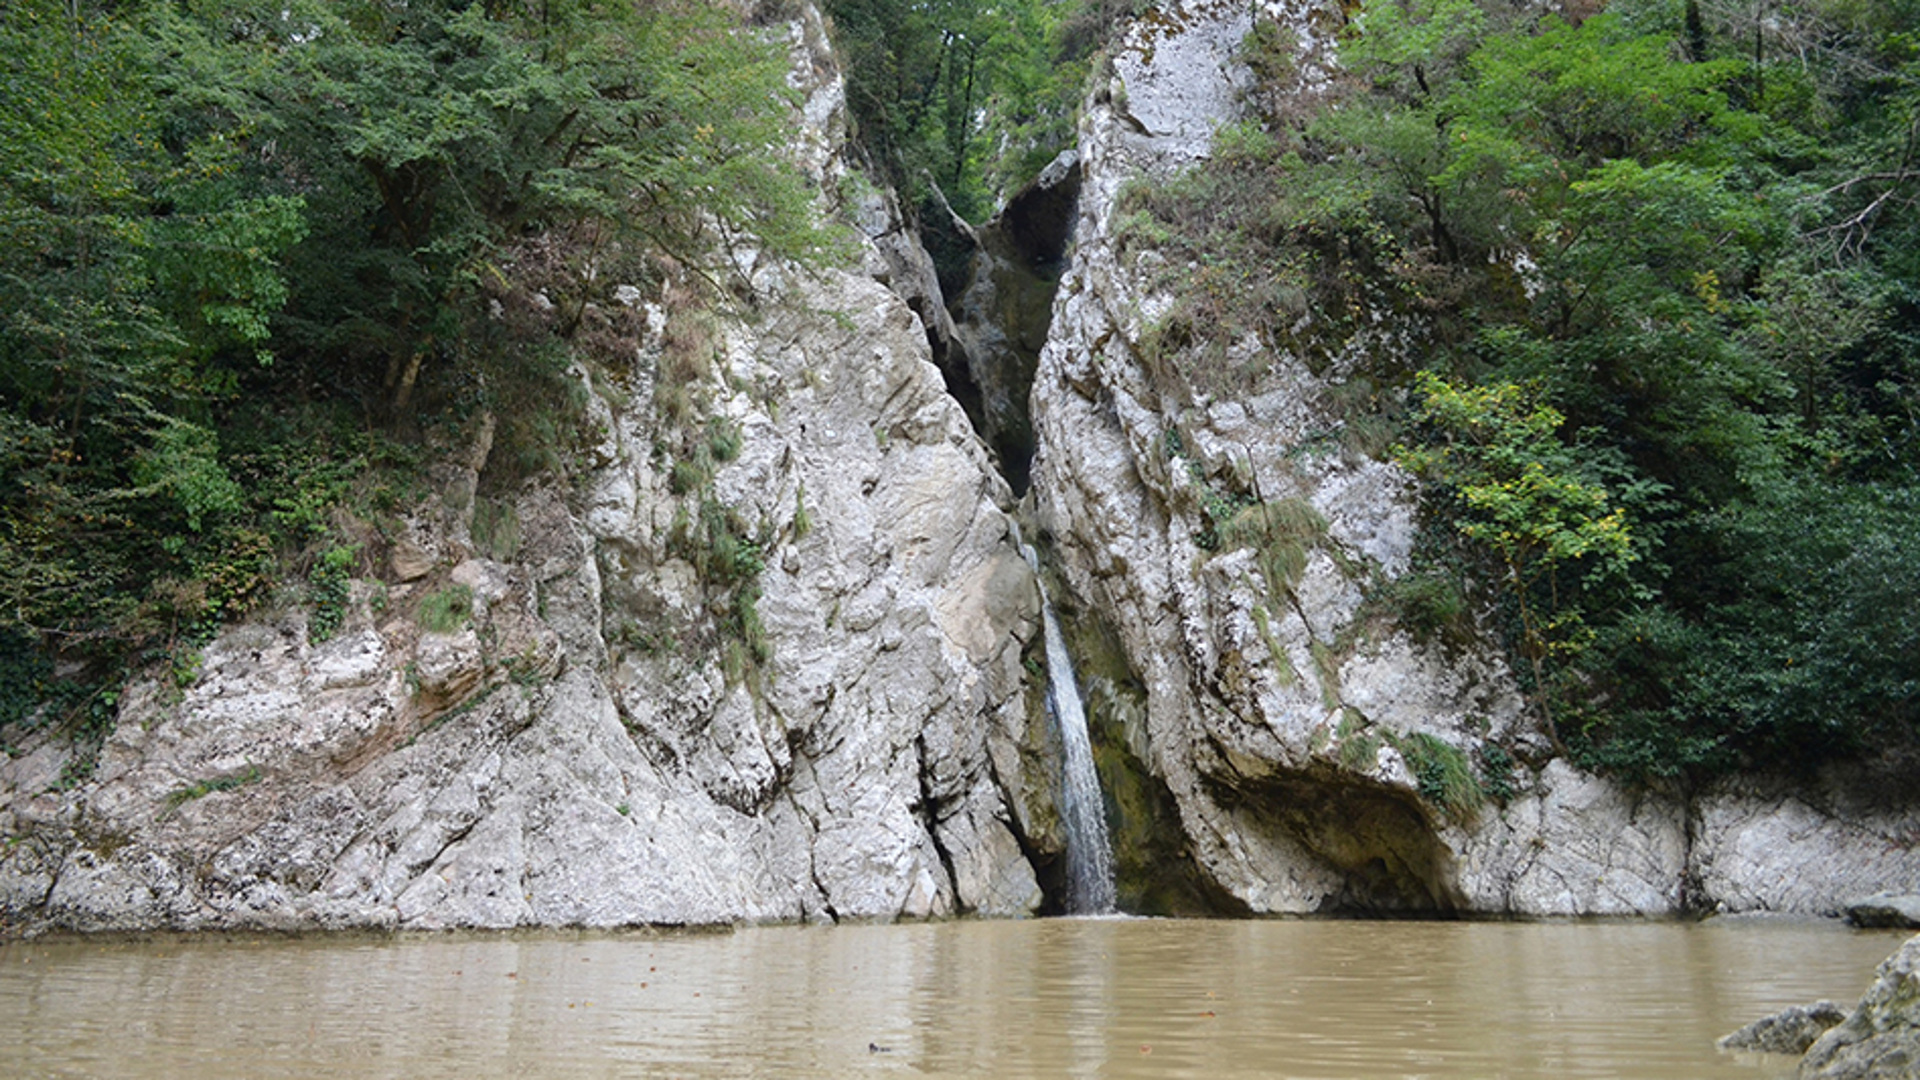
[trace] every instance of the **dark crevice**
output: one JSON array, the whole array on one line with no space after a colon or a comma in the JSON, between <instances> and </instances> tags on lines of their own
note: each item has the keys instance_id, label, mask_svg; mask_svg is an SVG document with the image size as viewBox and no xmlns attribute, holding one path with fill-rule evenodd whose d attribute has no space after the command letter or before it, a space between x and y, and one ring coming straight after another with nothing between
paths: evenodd
<instances>
[{"instance_id":1,"label":"dark crevice","mask_svg":"<svg viewBox=\"0 0 1920 1080\"><path fill-rule=\"evenodd\" d=\"M1681 911L1710 914L1711 906L1696 857L1704 824L1699 803L1693 797L1686 797L1682 803L1684 831L1678 906Z\"/></svg>"},{"instance_id":2,"label":"dark crevice","mask_svg":"<svg viewBox=\"0 0 1920 1080\"><path fill-rule=\"evenodd\" d=\"M473 820L449 834L440 844L433 854L423 861L409 865L405 871L409 878L417 878L437 865L450 849L466 839L481 820L486 817L489 807L483 806Z\"/></svg>"},{"instance_id":3,"label":"dark crevice","mask_svg":"<svg viewBox=\"0 0 1920 1080\"><path fill-rule=\"evenodd\" d=\"M985 422L983 390L975 380L963 346L956 341L934 348L935 362L942 375L947 393L961 405L976 433L982 431Z\"/></svg>"},{"instance_id":4,"label":"dark crevice","mask_svg":"<svg viewBox=\"0 0 1920 1080\"><path fill-rule=\"evenodd\" d=\"M938 827L940 802L933 790L932 767L924 737L916 738L917 770L920 798L917 810L952 890L956 914L966 914L970 910L963 904L953 858L940 836Z\"/></svg>"},{"instance_id":5,"label":"dark crevice","mask_svg":"<svg viewBox=\"0 0 1920 1080\"><path fill-rule=\"evenodd\" d=\"M1076 155L1063 154L989 222L976 228L957 218L935 192L920 207L919 235L932 260L953 329L953 341L935 343L935 358L951 395L959 401L1017 497L1026 492L1036 443L1027 401L1050 325L1053 299L1065 269L1076 216L1081 174Z\"/></svg>"},{"instance_id":6,"label":"dark crevice","mask_svg":"<svg viewBox=\"0 0 1920 1080\"><path fill-rule=\"evenodd\" d=\"M976 232L953 212L936 187L918 207L918 231L921 243L932 260L942 297L955 298L965 291L973 276L975 255L980 247Z\"/></svg>"},{"instance_id":7,"label":"dark crevice","mask_svg":"<svg viewBox=\"0 0 1920 1080\"><path fill-rule=\"evenodd\" d=\"M830 893L819 875L815 848L819 841L820 833L818 820L802 806L789 790L785 795L796 816L807 822L812 834L807 850L808 875L819 899L821 910L829 920L837 924L841 920L830 898Z\"/></svg>"},{"instance_id":8,"label":"dark crevice","mask_svg":"<svg viewBox=\"0 0 1920 1080\"><path fill-rule=\"evenodd\" d=\"M1067 251L1073 234L1081 176L1076 155L1060 159L1032 185L1010 201L998 219L1001 228L1030 269L1049 276L1056 282L1065 268Z\"/></svg>"}]
</instances>

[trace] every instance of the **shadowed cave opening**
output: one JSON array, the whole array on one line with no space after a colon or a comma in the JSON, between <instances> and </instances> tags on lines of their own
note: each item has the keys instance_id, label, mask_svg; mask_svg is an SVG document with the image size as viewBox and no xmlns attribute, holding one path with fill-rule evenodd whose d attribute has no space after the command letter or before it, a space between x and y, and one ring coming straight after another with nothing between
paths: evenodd
<instances>
[{"instance_id":1,"label":"shadowed cave opening","mask_svg":"<svg viewBox=\"0 0 1920 1080\"><path fill-rule=\"evenodd\" d=\"M1452 883L1450 852L1438 837L1426 810L1408 793L1377 786L1353 774L1300 771L1247 780L1209 779L1209 795L1232 816L1234 828L1251 841L1279 850L1303 851L1335 874L1341 885L1319 898L1315 911L1324 914L1411 917L1448 917L1463 905Z\"/></svg>"}]
</instances>

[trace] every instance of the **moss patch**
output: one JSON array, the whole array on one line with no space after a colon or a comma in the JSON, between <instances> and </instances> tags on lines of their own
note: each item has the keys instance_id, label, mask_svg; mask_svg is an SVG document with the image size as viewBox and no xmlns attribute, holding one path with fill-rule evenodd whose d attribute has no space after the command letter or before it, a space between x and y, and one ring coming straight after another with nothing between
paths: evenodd
<instances>
[{"instance_id":1,"label":"moss patch","mask_svg":"<svg viewBox=\"0 0 1920 1080\"><path fill-rule=\"evenodd\" d=\"M1451 819L1462 823L1472 820L1485 796L1466 753L1430 733L1418 732L1397 740L1396 744L1415 775L1420 795Z\"/></svg>"},{"instance_id":2,"label":"moss patch","mask_svg":"<svg viewBox=\"0 0 1920 1080\"><path fill-rule=\"evenodd\" d=\"M217 792L230 791L252 783L262 778L257 766L249 766L244 770L234 774L198 781L192 784L182 786L169 793L165 800L168 813L187 803Z\"/></svg>"},{"instance_id":3,"label":"moss patch","mask_svg":"<svg viewBox=\"0 0 1920 1080\"><path fill-rule=\"evenodd\" d=\"M453 584L423 597L418 610L418 620L421 626L430 632L445 634L456 633L467 625L471 618L473 594L470 586Z\"/></svg>"}]
</instances>

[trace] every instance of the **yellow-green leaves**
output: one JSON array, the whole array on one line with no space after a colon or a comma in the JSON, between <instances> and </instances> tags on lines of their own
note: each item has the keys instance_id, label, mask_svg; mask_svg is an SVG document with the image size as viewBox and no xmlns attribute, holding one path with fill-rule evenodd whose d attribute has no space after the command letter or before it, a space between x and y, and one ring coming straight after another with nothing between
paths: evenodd
<instances>
[{"instance_id":1,"label":"yellow-green leaves","mask_svg":"<svg viewBox=\"0 0 1920 1080\"><path fill-rule=\"evenodd\" d=\"M1587 579L1623 574L1636 555L1625 509L1611 504L1606 488L1582 476L1572 451L1556 437L1565 417L1523 386L1509 382L1486 386L1457 384L1423 371L1416 382L1420 401L1414 417L1428 435L1422 444L1396 448L1397 461L1439 486L1454 507L1453 524L1461 535L1490 553L1504 572L1504 586L1516 604L1522 626L1522 650L1533 667L1536 697L1544 712L1548 707L1545 660L1578 652L1590 638L1580 611L1557 580L1563 570L1576 570Z\"/></svg>"},{"instance_id":2,"label":"yellow-green leaves","mask_svg":"<svg viewBox=\"0 0 1920 1080\"><path fill-rule=\"evenodd\" d=\"M1455 524L1461 534L1496 552L1516 587L1524 588L1567 563L1588 559L1591 574L1620 572L1635 556L1624 508L1610 505L1606 489L1579 476L1572 454L1555 436L1565 417L1517 384L1505 383L1487 387L1454 384L1427 371L1418 375L1419 406L1414 418L1432 431L1432 442L1397 450L1401 464L1451 490L1459 511Z\"/></svg>"}]
</instances>

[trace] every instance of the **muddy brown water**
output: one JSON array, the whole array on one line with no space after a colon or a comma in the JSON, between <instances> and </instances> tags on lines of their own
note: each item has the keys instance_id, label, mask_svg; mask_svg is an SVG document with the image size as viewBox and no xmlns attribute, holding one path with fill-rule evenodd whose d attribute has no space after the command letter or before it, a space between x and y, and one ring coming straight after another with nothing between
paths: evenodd
<instances>
[{"instance_id":1,"label":"muddy brown water","mask_svg":"<svg viewBox=\"0 0 1920 1080\"><path fill-rule=\"evenodd\" d=\"M722 933L484 935L35 941L0 946L0 1075L11 1077L373 1078L490 1077L1523 1077L1696 1078L1788 1076L1792 1059L1717 1052L1714 1038L1767 1012L1827 996L1851 1004L1904 936L1817 923L1532 923L1066 919L879 926L765 927Z\"/></svg>"}]
</instances>

